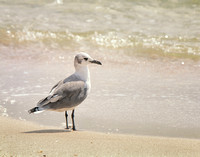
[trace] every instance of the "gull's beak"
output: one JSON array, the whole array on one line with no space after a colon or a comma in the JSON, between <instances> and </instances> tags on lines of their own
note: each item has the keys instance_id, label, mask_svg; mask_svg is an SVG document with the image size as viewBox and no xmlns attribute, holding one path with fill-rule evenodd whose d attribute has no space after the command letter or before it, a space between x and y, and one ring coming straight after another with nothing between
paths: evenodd
<instances>
[{"instance_id":1,"label":"gull's beak","mask_svg":"<svg viewBox=\"0 0 200 157\"><path fill-rule=\"evenodd\" d=\"M97 64L102 65L102 63L101 62L96 60L93 60L89 62Z\"/></svg>"}]
</instances>

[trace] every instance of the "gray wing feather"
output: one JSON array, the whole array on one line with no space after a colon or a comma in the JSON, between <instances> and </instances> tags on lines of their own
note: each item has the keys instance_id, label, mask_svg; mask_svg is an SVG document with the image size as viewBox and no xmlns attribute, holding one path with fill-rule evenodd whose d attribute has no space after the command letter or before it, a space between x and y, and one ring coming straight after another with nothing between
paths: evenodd
<instances>
[{"instance_id":1,"label":"gray wing feather","mask_svg":"<svg viewBox=\"0 0 200 157\"><path fill-rule=\"evenodd\" d=\"M60 81L55 85L53 86L49 93L51 93L55 88L59 86L59 84L62 84L62 80Z\"/></svg>"},{"instance_id":2,"label":"gray wing feather","mask_svg":"<svg viewBox=\"0 0 200 157\"><path fill-rule=\"evenodd\" d=\"M80 103L85 99L87 95L86 94L85 82L79 80L75 81L71 81L71 79L69 76L68 78L62 81L60 81L51 89L50 94L50 95L43 99L38 102L37 106L46 109L51 109L55 110L61 108L66 108L78 105Z\"/></svg>"},{"instance_id":3,"label":"gray wing feather","mask_svg":"<svg viewBox=\"0 0 200 157\"><path fill-rule=\"evenodd\" d=\"M60 87L58 86L60 86L68 82L80 81L79 77L78 79L76 75L70 75L69 77L65 78L65 79L60 81L55 85L53 86L49 93L50 93L55 89Z\"/></svg>"}]
</instances>

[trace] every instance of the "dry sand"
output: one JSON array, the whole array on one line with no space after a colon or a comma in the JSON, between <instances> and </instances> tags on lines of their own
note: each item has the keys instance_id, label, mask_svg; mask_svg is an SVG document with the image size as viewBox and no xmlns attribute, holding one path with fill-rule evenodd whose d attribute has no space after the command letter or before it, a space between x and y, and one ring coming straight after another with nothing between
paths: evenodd
<instances>
[{"instance_id":1,"label":"dry sand","mask_svg":"<svg viewBox=\"0 0 200 157\"><path fill-rule=\"evenodd\" d=\"M78 156L93 156L97 157L106 156L121 156L150 157L187 157L195 157L200 156L200 140L175 138L155 137L142 136L109 134L92 132L82 131L65 131L64 129L54 128L56 127L41 126L25 121L21 121L5 117L0 117L0 122L1 126L0 133L0 157L15 156L35 156L47 157Z\"/></svg>"}]
</instances>

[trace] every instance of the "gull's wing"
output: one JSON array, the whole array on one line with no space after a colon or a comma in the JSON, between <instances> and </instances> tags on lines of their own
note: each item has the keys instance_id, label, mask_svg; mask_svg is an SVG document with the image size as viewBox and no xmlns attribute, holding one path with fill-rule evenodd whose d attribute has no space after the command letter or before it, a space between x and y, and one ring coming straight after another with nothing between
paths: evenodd
<instances>
[{"instance_id":1,"label":"gull's wing","mask_svg":"<svg viewBox=\"0 0 200 157\"><path fill-rule=\"evenodd\" d=\"M63 108L64 105L67 109L67 107L72 105L74 104L75 106L77 102L84 100L87 95L86 94L85 82L81 81L70 81L72 82L61 83L61 82L56 86L52 89L50 95L43 99L38 102L37 106L40 107L44 107L50 109L59 108ZM56 104L58 105L59 104L59 106L51 106ZM58 103L59 101L60 103Z\"/></svg>"}]
</instances>

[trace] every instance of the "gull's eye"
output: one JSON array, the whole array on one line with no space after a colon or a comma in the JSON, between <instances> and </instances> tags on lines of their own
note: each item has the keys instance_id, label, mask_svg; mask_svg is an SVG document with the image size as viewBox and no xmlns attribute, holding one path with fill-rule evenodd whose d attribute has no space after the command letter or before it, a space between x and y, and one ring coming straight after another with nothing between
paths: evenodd
<instances>
[{"instance_id":1,"label":"gull's eye","mask_svg":"<svg viewBox=\"0 0 200 157\"><path fill-rule=\"evenodd\" d=\"M89 58L84 58L85 61L89 60L87 59Z\"/></svg>"}]
</instances>

